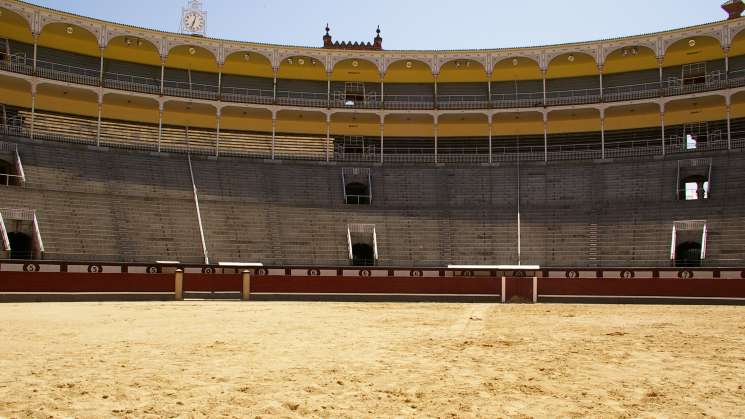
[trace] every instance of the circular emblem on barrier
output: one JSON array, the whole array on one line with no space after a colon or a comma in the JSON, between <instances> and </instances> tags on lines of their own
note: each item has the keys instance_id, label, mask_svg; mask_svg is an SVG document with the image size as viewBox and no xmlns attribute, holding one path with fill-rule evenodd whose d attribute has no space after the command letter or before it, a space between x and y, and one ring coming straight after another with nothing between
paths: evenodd
<instances>
[{"instance_id":1,"label":"circular emblem on barrier","mask_svg":"<svg viewBox=\"0 0 745 419\"><path fill-rule=\"evenodd\" d=\"M371 275L371 271L369 270L362 270L359 272L359 276L364 277L370 277Z\"/></svg>"},{"instance_id":2,"label":"circular emblem on barrier","mask_svg":"<svg viewBox=\"0 0 745 419\"><path fill-rule=\"evenodd\" d=\"M745 271L742 271L741 274L741 278L744 279L745 279Z\"/></svg>"},{"instance_id":3,"label":"circular emblem on barrier","mask_svg":"<svg viewBox=\"0 0 745 419\"><path fill-rule=\"evenodd\" d=\"M679 270L678 277L681 279L692 279L694 276L693 272L689 270L681 270L680 272Z\"/></svg>"},{"instance_id":4,"label":"circular emblem on barrier","mask_svg":"<svg viewBox=\"0 0 745 419\"><path fill-rule=\"evenodd\" d=\"M41 269L40 268L38 264L34 264L30 263L29 264L25 264L23 269L24 269L25 272L37 272Z\"/></svg>"},{"instance_id":5,"label":"circular emblem on barrier","mask_svg":"<svg viewBox=\"0 0 745 419\"><path fill-rule=\"evenodd\" d=\"M260 268L256 270L255 274L258 276L264 276L268 275L268 273L267 269L263 268Z\"/></svg>"},{"instance_id":6,"label":"circular emblem on barrier","mask_svg":"<svg viewBox=\"0 0 745 419\"><path fill-rule=\"evenodd\" d=\"M410 272L410 276L415 277L421 277L423 276L423 272L420 270L413 270Z\"/></svg>"},{"instance_id":7,"label":"circular emblem on barrier","mask_svg":"<svg viewBox=\"0 0 745 419\"><path fill-rule=\"evenodd\" d=\"M634 272L629 270L625 270L621 272L620 277L620 278L625 279L633 279L635 276Z\"/></svg>"},{"instance_id":8,"label":"circular emblem on barrier","mask_svg":"<svg viewBox=\"0 0 745 419\"><path fill-rule=\"evenodd\" d=\"M566 272L566 278L572 279L576 279L579 278L579 272L575 270L571 270Z\"/></svg>"},{"instance_id":9,"label":"circular emblem on barrier","mask_svg":"<svg viewBox=\"0 0 745 419\"><path fill-rule=\"evenodd\" d=\"M465 277L470 277L474 276L474 272L469 270L465 271L463 271L462 274Z\"/></svg>"},{"instance_id":10,"label":"circular emblem on barrier","mask_svg":"<svg viewBox=\"0 0 745 419\"><path fill-rule=\"evenodd\" d=\"M215 274L216 272L215 268L213 267L206 267L202 268L202 273L205 274Z\"/></svg>"},{"instance_id":11,"label":"circular emblem on barrier","mask_svg":"<svg viewBox=\"0 0 745 419\"><path fill-rule=\"evenodd\" d=\"M102 273L103 271L103 270L102 266L98 265L89 265L88 268L88 272L91 273Z\"/></svg>"},{"instance_id":12,"label":"circular emblem on barrier","mask_svg":"<svg viewBox=\"0 0 745 419\"><path fill-rule=\"evenodd\" d=\"M514 272L514 277L519 278L527 277L526 276L526 272L523 270L518 270Z\"/></svg>"},{"instance_id":13,"label":"circular emblem on barrier","mask_svg":"<svg viewBox=\"0 0 745 419\"><path fill-rule=\"evenodd\" d=\"M146 272L149 274L155 274L159 273L160 269L156 266L149 266L148 268L147 266Z\"/></svg>"},{"instance_id":14,"label":"circular emblem on barrier","mask_svg":"<svg viewBox=\"0 0 745 419\"><path fill-rule=\"evenodd\" d=\"M321 270L313 268L315 269L309 269L308 272L308 276L320 276L320 271Z\"/></svg>"}]
</instances>

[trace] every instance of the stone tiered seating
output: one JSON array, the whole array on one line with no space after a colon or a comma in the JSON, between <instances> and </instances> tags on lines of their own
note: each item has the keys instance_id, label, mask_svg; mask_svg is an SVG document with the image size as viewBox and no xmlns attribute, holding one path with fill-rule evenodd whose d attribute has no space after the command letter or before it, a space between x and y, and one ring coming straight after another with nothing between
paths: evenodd
<instances>
[{"instance_id":1,"label":"stone tiered seating","mask_svg":"<svg viewBox=\"0 0 745 419\"><path fill-rule=\"evenodd\" d=\"M532 263L553 266L657 266L669 264L673 221L707 220L709 224L708 264L732 265L745 262L745 198L741 195L745 166L738 153L712 155L713 162L711 199L697 202L679 201L676 195L677 160L655 159L591 163L520 164L521 256L518 260L517 194L518 165L450 167L390 165L372 167L372 203L368 206L349 206L344 204L340 165L295 162L268 162L246 159L192 157L208 252L213 262L261 262L271 265L349 265L346 228L350 224L375 224L380 265L417 266L459 264ZM26 187L3 188L3 206L36 209L48 256L63 259L146 261L169 259L200 263L203 254L187 161L183 154L168 156L119 150L95 151L82 146L24 141L18 143L27 178Z\"/></svg>"}]
</instances>

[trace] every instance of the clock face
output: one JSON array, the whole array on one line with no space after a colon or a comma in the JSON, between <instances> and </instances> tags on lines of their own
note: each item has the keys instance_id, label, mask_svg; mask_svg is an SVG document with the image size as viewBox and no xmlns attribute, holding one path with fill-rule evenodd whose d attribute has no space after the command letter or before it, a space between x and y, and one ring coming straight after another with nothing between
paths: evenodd
<instances>
[{"instance_id":1,"label":"clock face","mask_svg":"<svg viewBox=\"0 0 745 419\"><path fill-rule=\"evenodd\" d=\"M183 19L184 27L188 30L192 32L202 32L204 28L205 21L204 16L194 11L189 12L185 13Z\"/></svg>"}]
</instances>

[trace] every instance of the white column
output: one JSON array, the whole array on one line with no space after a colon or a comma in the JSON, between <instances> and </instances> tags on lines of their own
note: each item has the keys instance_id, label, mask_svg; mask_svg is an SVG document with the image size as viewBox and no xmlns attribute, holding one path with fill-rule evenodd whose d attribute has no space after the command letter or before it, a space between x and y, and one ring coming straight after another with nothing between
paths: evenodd
<instances>
[{"instance_id":1,"label":"white column","mask_svg":"<svg viewBox=\"0 0 745 419\"><path fill-rule=\"evenodd\" d=\"M163 96L164 94L164 87L165 67L166 57L161 56L161 76L160 91L160 95Z\"/></svg>"},{"instance_id":2,"label":"white column","mask_svg":"<svg viewBox=\"0 0 745 419\"><path fill-rule=\"evenodd\" d=\"M384 81L385 73L381 71L380 76L380 93L381 109L385 109L384 102Z\"/></svg>"},{"instance_id":3,"label":"white column","mask_svg":"<svg viewBox=\"0 0 745 419\"><path fill-rule=\"evenodd\" d=\"M727 96L726 99L726 110L727 132L727 140L728 150L732 150L732 146L731 123L731 96Z\"/></svg>"},{"instance_id":4,"label":"white column","mask_svg":"<svg viewBox=\"0 0 745 419\"><path fill-rule=\"evenodd\" d=\"M38 46L38 38L39 34L34 32L33 37L33 72L35 76L37 69Z\"/></svg>"},{"instance_id":5,"label":"white column","mask_svg":"<svg viewBox=\"0 0 745 419\"><path fill-rule=\"evenodd\" d=\"M35 84L32 84L32 91L31 112L30 135L30 139L32 140L34 139L35 121L35 110L36 100L37 88Z\"/></svg>"},{"instance_id":6,"label":"white column","mask_svg":"<svg viewBox=\"0 0 745 419\"><path fill-rule=\"evenodd\" d=\"M729 54L730 48L728 47L724 49L725 67L725 80L728 80L729 78Z\"/></svg>"},{"instance_id":7,"label":"white column","mask_svg":"<svg viewBox=\"0 0 745 419\"><path fill-rule=\"evenodd\" d=\"M665 147L666 149L665 128L665 120L664 116L665 114L664 103L659 106L661 107L660 116L661 125L662 145L662 154L663 156L666 154Z\"/></svg>"},{"instance_id":8,"label":"white column","mask_svg":"<svg viewBox=\"0 0 745 419\"><path fill-rule=\"evenodd\" d=\"M487 101L488 107L491 107L492 97L492 82L491 84L492 73L490 72L488 73L487 74L487 86L488 96Z\"/></svg>"},{"instance_id":9,"label":"white column","mask_svg":"<svg viewBox=\"0 0 745 419\"><path fill-rule=\"evenodd\" d=\"M276 130L276 113L272 113L272 128L271 149L271 159L274 160L275 158L275 152Z\"/></svg>"},{"instance_id":10,"label":"white column","mask_svg":"<svg viewBox=\"0 0 745 419\"><path fill-rule=\"evenodd\" d=\"M384 116L381 116L380 129L380 163L383 164L384 162Z\"/></svg>"},{"instance_id":11,"label":"white column","mask_svg":"<svg viewBox=\"0 0 745 419\"><path fill-rule=\"evenodd\" d=\"M664 57L657 57L658 67L659 72L659 76L660 88L664 87L663 86L663 65Z\"/></svg>"},{"instance_id":12,"label":"white column","mask_svg":"<svg viewBox=\"0 0 745 419\"><path fill-rule=\"evenodd\" d=\"M104 71L104 53L105 47L100 47L100 64L99 85L103 87Z\"/></svg>"},{"instance_id":13,"label":"white column","mask_svg":"<svg viewBox=\"0 0 745 419\"><path fill-rule=\"evenodd\" d=\"M434 159L436 165L438 162L438 118L439 117L435 116L434 123Z\"/></svg>"},{"instance_id":14,"label":"white column","mask_svg":"<svg viewBox=\"0 0 745 419\"><path fill-rule=\"evenodd\" d=\"M327 113L326 118L326 142L325 147L326 161L329 162L330 160L330 137L331 119L331 115Z\"/></svg>"},{"instance_id":15,"label":"white column","mask_svg":"<svg viewBox=\"0 0 745 419\"><path fill-rule=\"evenodd\" d=\"M96 147L100 147L101 134L102 114L103 101L103 97L101 93L99 93L98 100L98 105L97 124L97 128Z\"/></svg>"},{"instance_id":16,"label":"white column","mask_svg":"<svg viewBox=\"0 0 745 419\"><path fill-rule=\"evenodd\" d=\"M541 70L542 78L543 99L543 106L546 106L547 98L547 82L546 78L547 72L546 70Z\"/></svg>"},{"instance_id":17,"label":"white column","mask_svg":"<svg viewBox=\"0 0 745 419\"><path fill-rule=\"evenodd\" d=\"M327 107L330 108L331 106L331 78L332 74L331 72L327 72Z\"/></svg>"},{"instance_id":18,"label":"white column","mask_svg":"<svg viewBox=\"0 0 745 419\"><path fill-rule=\"evenodd\" d=\"M273 67L273 103L275 103L276 105L277 99L277 81L279 68L277 67Z\"/></svg>"},{"instance_id":19,"label":"white column","mask_svg":"<svg viewBox=\"0 0 745 419\"><path fill-rule=\"evenodd\" d=\"M601 158L605 160L605 109L600 108L600 113L601 135Z\"/></svg>"},{"instance_id":20,"label":"white column","mask_svg":"<svg viewBox=\"0 0 745 419\"><path fill-rule=\"evenodd\" d=\"M492 113L487 115L488 119L488 154L489 152L488 160L489 164L493 164L493 146L492 142L493 126L492 128L493 121L493 117Z\"/></svg>"},{"instance_id":21,"label":"white column","mask_svg":"<svg viewBox=\"0 0 745 419\"><path fill-rule=\"evenodd\" d=\"M164 109L163 103L159 103L159 116L158 131L158 135L157 152L160 153L161 149L162 132L163 116L163 107Z\"/></svg>"},{"instance_id":22,"label":"white column","mask_svg":"<svg viewBox=\"0 0 745 419\"><path fill-rule=\"evenodd\" d=\"M219 157L220 140L221 118L221 109L218 108L216 114L216 138L215 157Z\"/></svg>"},{"instance_id":23,"label":"white column","mask_svg":"<svg viewBox=\"0 0 745 419\"><path fill-rule=\"evenodd\" d=\"M222 94L222 80L223 64L219 64L218 69L218 100L221 100Z\"/></svg>"},{"instance_id":24,"label":"white column","mask_svg":"<svg viewBox=\"0 0 745 419\"><path fill-rule=\"evenodd\" d=\"M598 66L599 74L599 91L601 102L603 99L603 74L604 68L603 64Z\"/></svg>"},{"instance_id":25,"label":"white column","mask_svg":"<svg viewBox=\"0 0 745 419\"><path fill-rule=\"evenodd\" d=\"M434 107L436 110L439 106L438 105L439 101L438 84L438 78L439 74L435 73L433 73L434 81L434 97L433 95L434 101Z\"/></svg>"},{"instance_id":26,"label":"white column","mask_svg":"<svg viewBox=\"0 0 745 419\"><path fill-rule=\"evenodd\" d=\"M544 112L543 115L544 140L544 162L548 162L548 147L547 149L548 141L548 112Z\"/></svg>"}]
</instances>

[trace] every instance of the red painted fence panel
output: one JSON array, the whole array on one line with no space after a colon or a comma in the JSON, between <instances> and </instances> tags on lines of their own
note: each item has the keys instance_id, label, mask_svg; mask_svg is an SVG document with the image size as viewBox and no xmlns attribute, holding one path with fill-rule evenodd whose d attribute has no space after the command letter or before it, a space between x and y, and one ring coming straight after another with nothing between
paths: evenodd
<instances>
[{"instance_id":1,"label":"red painted fence panel","mask_svg":"<svg viewBox=\"0 0 745 419\"><path fill-rule=\"evenodd\" d=\"M519 278L513 277L505 278L505 297L508 302L514 299L531 302L533 299L533 277L523 277Z\"/></svg>"},{"instance_id":2,"label":"red painted fence panel","mask_svg":"<svg viewBox=\"0 0 745 419\"><path fill-rule=\"evenodd\" d=\"M501 279L488 277L440 277L436 278L420 277L287 277L264 276L266 277L252 277L251 286L251 292L268 293L313 293L328 294L332 293L351 294L430 294L441 295L445 294L462 295L498 295L501 291Z\"/></svg>"},{"instance_id":3,"label":"red painted fence panel","mask_svg":"<svg viewBox=\"0 0 745 419\"><path fill-rule=\"evenodd\" d=\"M56 292L63 293L85 292L96 293L131 292L174 292L175 284L173 275L167 274L102 273L97 274L83 273L51 273L1 272L0 277L0 292L52 293Z\"/></svg>"},{"instance_id":4,"label":"red painted fence panel","mask_svg":"<svg viewBox=\"0 0 745 419\"><path fill-rule=\"evenodd\" d=\"M745 298L745 280L739 279L665 279L661 278L651 279L636 278L632 279L577 279L555 278L539 278L538 295L579 296L623 296L680 297L725 298Z\"/></svg>"}]
</instances>

